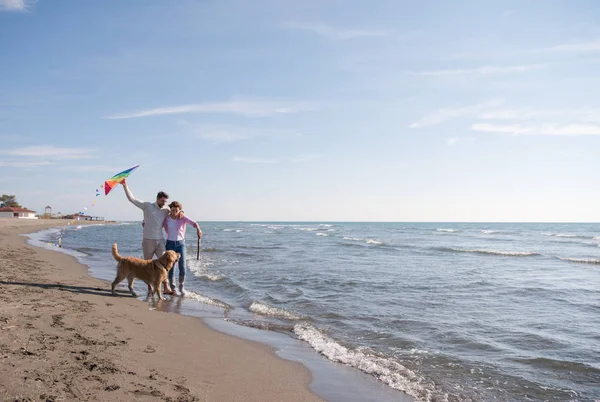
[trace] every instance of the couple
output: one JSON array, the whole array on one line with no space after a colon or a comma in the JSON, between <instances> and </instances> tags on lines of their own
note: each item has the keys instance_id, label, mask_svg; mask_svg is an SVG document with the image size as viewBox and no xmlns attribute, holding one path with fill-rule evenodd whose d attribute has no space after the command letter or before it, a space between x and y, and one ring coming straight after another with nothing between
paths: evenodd
<instances>
[{"instance_id":1,"label":"couple","mask_svg":"<svg viewBox=\"0 0 600 402\"><path fill-rule=\"evenodd\" d=\"M155 254L158 259L166 250L172 250L180 254L179 263L179 289L181 294L185 295L184 286L186 253L185 238L186 224L195 227L199 238L203 237L202 232L198 223L183 215L182 206L179 202L175 201L166 206L168 195L162 191L157 194L156 202L152 203L139 200L134 197L129 189L124 179L122 183L127 199L134 205L143 210L144 216L142 250L143 248L143 258L147 260L152 259ZM168 281L163 282L163 294L175 295L174 272L174 267L168 271ZM163 227L167 235L166 245L162 232Z\"/></svg>"}]
</instances>

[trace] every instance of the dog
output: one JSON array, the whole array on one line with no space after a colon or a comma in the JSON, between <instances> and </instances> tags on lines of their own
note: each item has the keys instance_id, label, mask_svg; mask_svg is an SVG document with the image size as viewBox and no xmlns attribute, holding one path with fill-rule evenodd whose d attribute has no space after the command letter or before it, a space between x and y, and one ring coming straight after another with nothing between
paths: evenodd
<instances>
[{"instance_id":1,"label":"dog","mask_svg":"<svg viewBox=\"0 0 600 402\"><path fill-rule=\"evenodd\" d=\"M146 260L134 257L124 257L119 255L116 242L112 247L112 254L114 259L118 262L117 267L117 274L115 279L112 283L112 294L116 295L115 288L123 279L127 278L129 290L134 297L138 296L133 289L133 283L136 278L144 281L148 286L148 296L153 296L156 292L160 300L165 300L160 289L160 284L167 279L168 272L180 258L180 254L170 250L165 252L160 258L152 260Z\"/></svg>"}]
</instances>

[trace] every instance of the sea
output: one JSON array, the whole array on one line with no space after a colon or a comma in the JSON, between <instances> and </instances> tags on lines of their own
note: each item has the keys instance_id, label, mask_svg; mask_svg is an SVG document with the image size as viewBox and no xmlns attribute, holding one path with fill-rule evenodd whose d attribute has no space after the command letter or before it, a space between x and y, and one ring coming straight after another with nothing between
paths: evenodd
<instances>
[{"instance_id":1,"label":"sea","mask_svg":"<svg viewBox=\"0 0 600 402\"><path fill-rule=\"evenodd\" d=\"M255 338L283 337L292 340L333 365L358 372L390 391L383 400L401 399L401 391L417 401L600 401L600 224L468 223L200 222L204 234L198 260L195 230L187 230L187 296L169 297L161 309L177 313L197 315L208 321L227 323L228 328L253 329ZM111 245L116 242L122 255L141 256L142 223L126 222L114 225L78 226L77 222L67 227L43 231L32 236L32 241L55 249L60 236L63 248L89 267L92 276L114 280L115 262L110 255ZM325 394L329 400L353 399ZM146 292L143 283L136 284L142 294Z\"/></svg>"}]
</instances>

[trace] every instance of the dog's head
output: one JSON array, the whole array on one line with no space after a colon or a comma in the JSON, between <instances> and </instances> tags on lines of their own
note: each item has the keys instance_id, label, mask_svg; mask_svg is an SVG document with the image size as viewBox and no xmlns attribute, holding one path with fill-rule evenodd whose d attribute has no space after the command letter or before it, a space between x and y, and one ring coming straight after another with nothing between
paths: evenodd
<instances>
[{"instance_id":1,"label":"dog's head","mask_svg":"<svg viewBox=\"0 0 600 402\"><path fill-rule=\"evenodd\" d=\"M168 250L159 258L159 262L167 269L167 271L171 269L181 256L180 254L175 252L176 251Z\"/></svg>"}]
</instances>

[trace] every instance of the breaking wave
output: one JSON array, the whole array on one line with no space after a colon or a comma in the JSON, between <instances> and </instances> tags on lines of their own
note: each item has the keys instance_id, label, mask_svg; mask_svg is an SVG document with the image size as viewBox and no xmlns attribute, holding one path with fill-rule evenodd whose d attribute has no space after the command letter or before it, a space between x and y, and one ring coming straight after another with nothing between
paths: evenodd
<instances>
[{"instance_id":1,"label":"breaking wave","mask_svg":"<svg viewBox=\"0 0 600 402\"><path fill-rule=\"evenodd\" d=\"M576 263L593 264L600 264L600 259L590 258L565 258L559 257L560 260L572 262Z\"/></svg>"},{"instance_id":2,"label":"breaking wave","mask_svg":"<svg viewBox=\"0 0 600 402\"><path fill-rule=\"evenodd\" d=\"M566 238L585 239L589 239L591 238L596 239L595 237L580 235L567 234L559 233L542 233L543 235L548 236L560 238Z\"/></svg>"},{"instance_id":3,"label":"breaking wave","mask_svg":"<svg viewBox=\"0 0 600 402\"><path fill-rule=\"evenodd\" d=\"M541 254L535 252L531 252L527 251L523 252L517 251L506 251L483 249L468 249L450 248L444 247L442 248L438 248L442 251L454 252L467 253L473 253L487 255L509 256L514 257L521 257L536 256Z\"/></svg>"},{"instance_id":4,"label":"breaking wave","mask_svg":"<svg viewBox=\"0 0 600 402\"><path fill-rule=\"evenodd\" d=\"M368 239L366 242L367 244L380 245L385 243L382 241L377 240L373 239Z\"/></svg>"},{"instance_id":5,"label":"breaking wave","mask_svg":"<svg viewBox=\"0 0 600 402\"><path fill-rule=\"evenodd\" d=\"M481 230L481 233L484 234L491 234L500 233L500 231L496 230Z\"/></svg>"},{"instance_id":6,"label":"breaking wave","mask_svg":"<svg viewBox=\"0 0 600 402\"><path fill-rule=\"evenodd\" d=\"M218 299L205 296L190 290L186 290L186 294L185 294L184 298L195 300L202 303L213 306L222 308L226 311L232 310L232 306Z\"/></svg>"},{"instance_id":7,"label":"breaking wave","mask_svg":"<svg viewBox=\"0 0 600 402\"><path fill-rule=\"evenodd\" d=\"M292 325L285 325L268 322L264 321L252 320L243 320L231 318L225 318L224 320L235 324L258 329L262 330L266 330L280 332L287 332L285 333L293 332L294 326Z\"/></svg>"},{"instance_id":8,"label":"breaking wave","mask_svg":"<svg viewBox=\"0 0 600 402\"><path fill-rule=\"evenodd\" d=\"M437 232L443 232L452 233L459 232L459 230L451 229L441 228L436 229Z\"/></svg>"},{"instance_id":9,"label":"breaking wave","mask_svg":"<svg viewBox=\"0 0 600 402\"><path fill-rule=\"evenodd\" d=\"M249 308L249 311L263 316L270 317L278 318L295 321L303 319L302 317L296 314L286 310L279 308L270 306L261 302L253 301Z\"/></svg>"},{"instance_id":10,"label":"breaking wave","mask_svg":"<svg viewBox=\"0 0 600 402\"><path fill-rule=\"evenodd\" d=\"M425 380L421 377L395 360L378 356L361 350L354 350L343 346L308 323L300 322L294 326L294 333L302 340L307 342L312 348L332 361L342 363L358 369L378 379L393 388L406 393L420 400L431 401L435 396L425 385ZM447 396L440 396L443 401Z\"/></svg>"}]
</instances>

